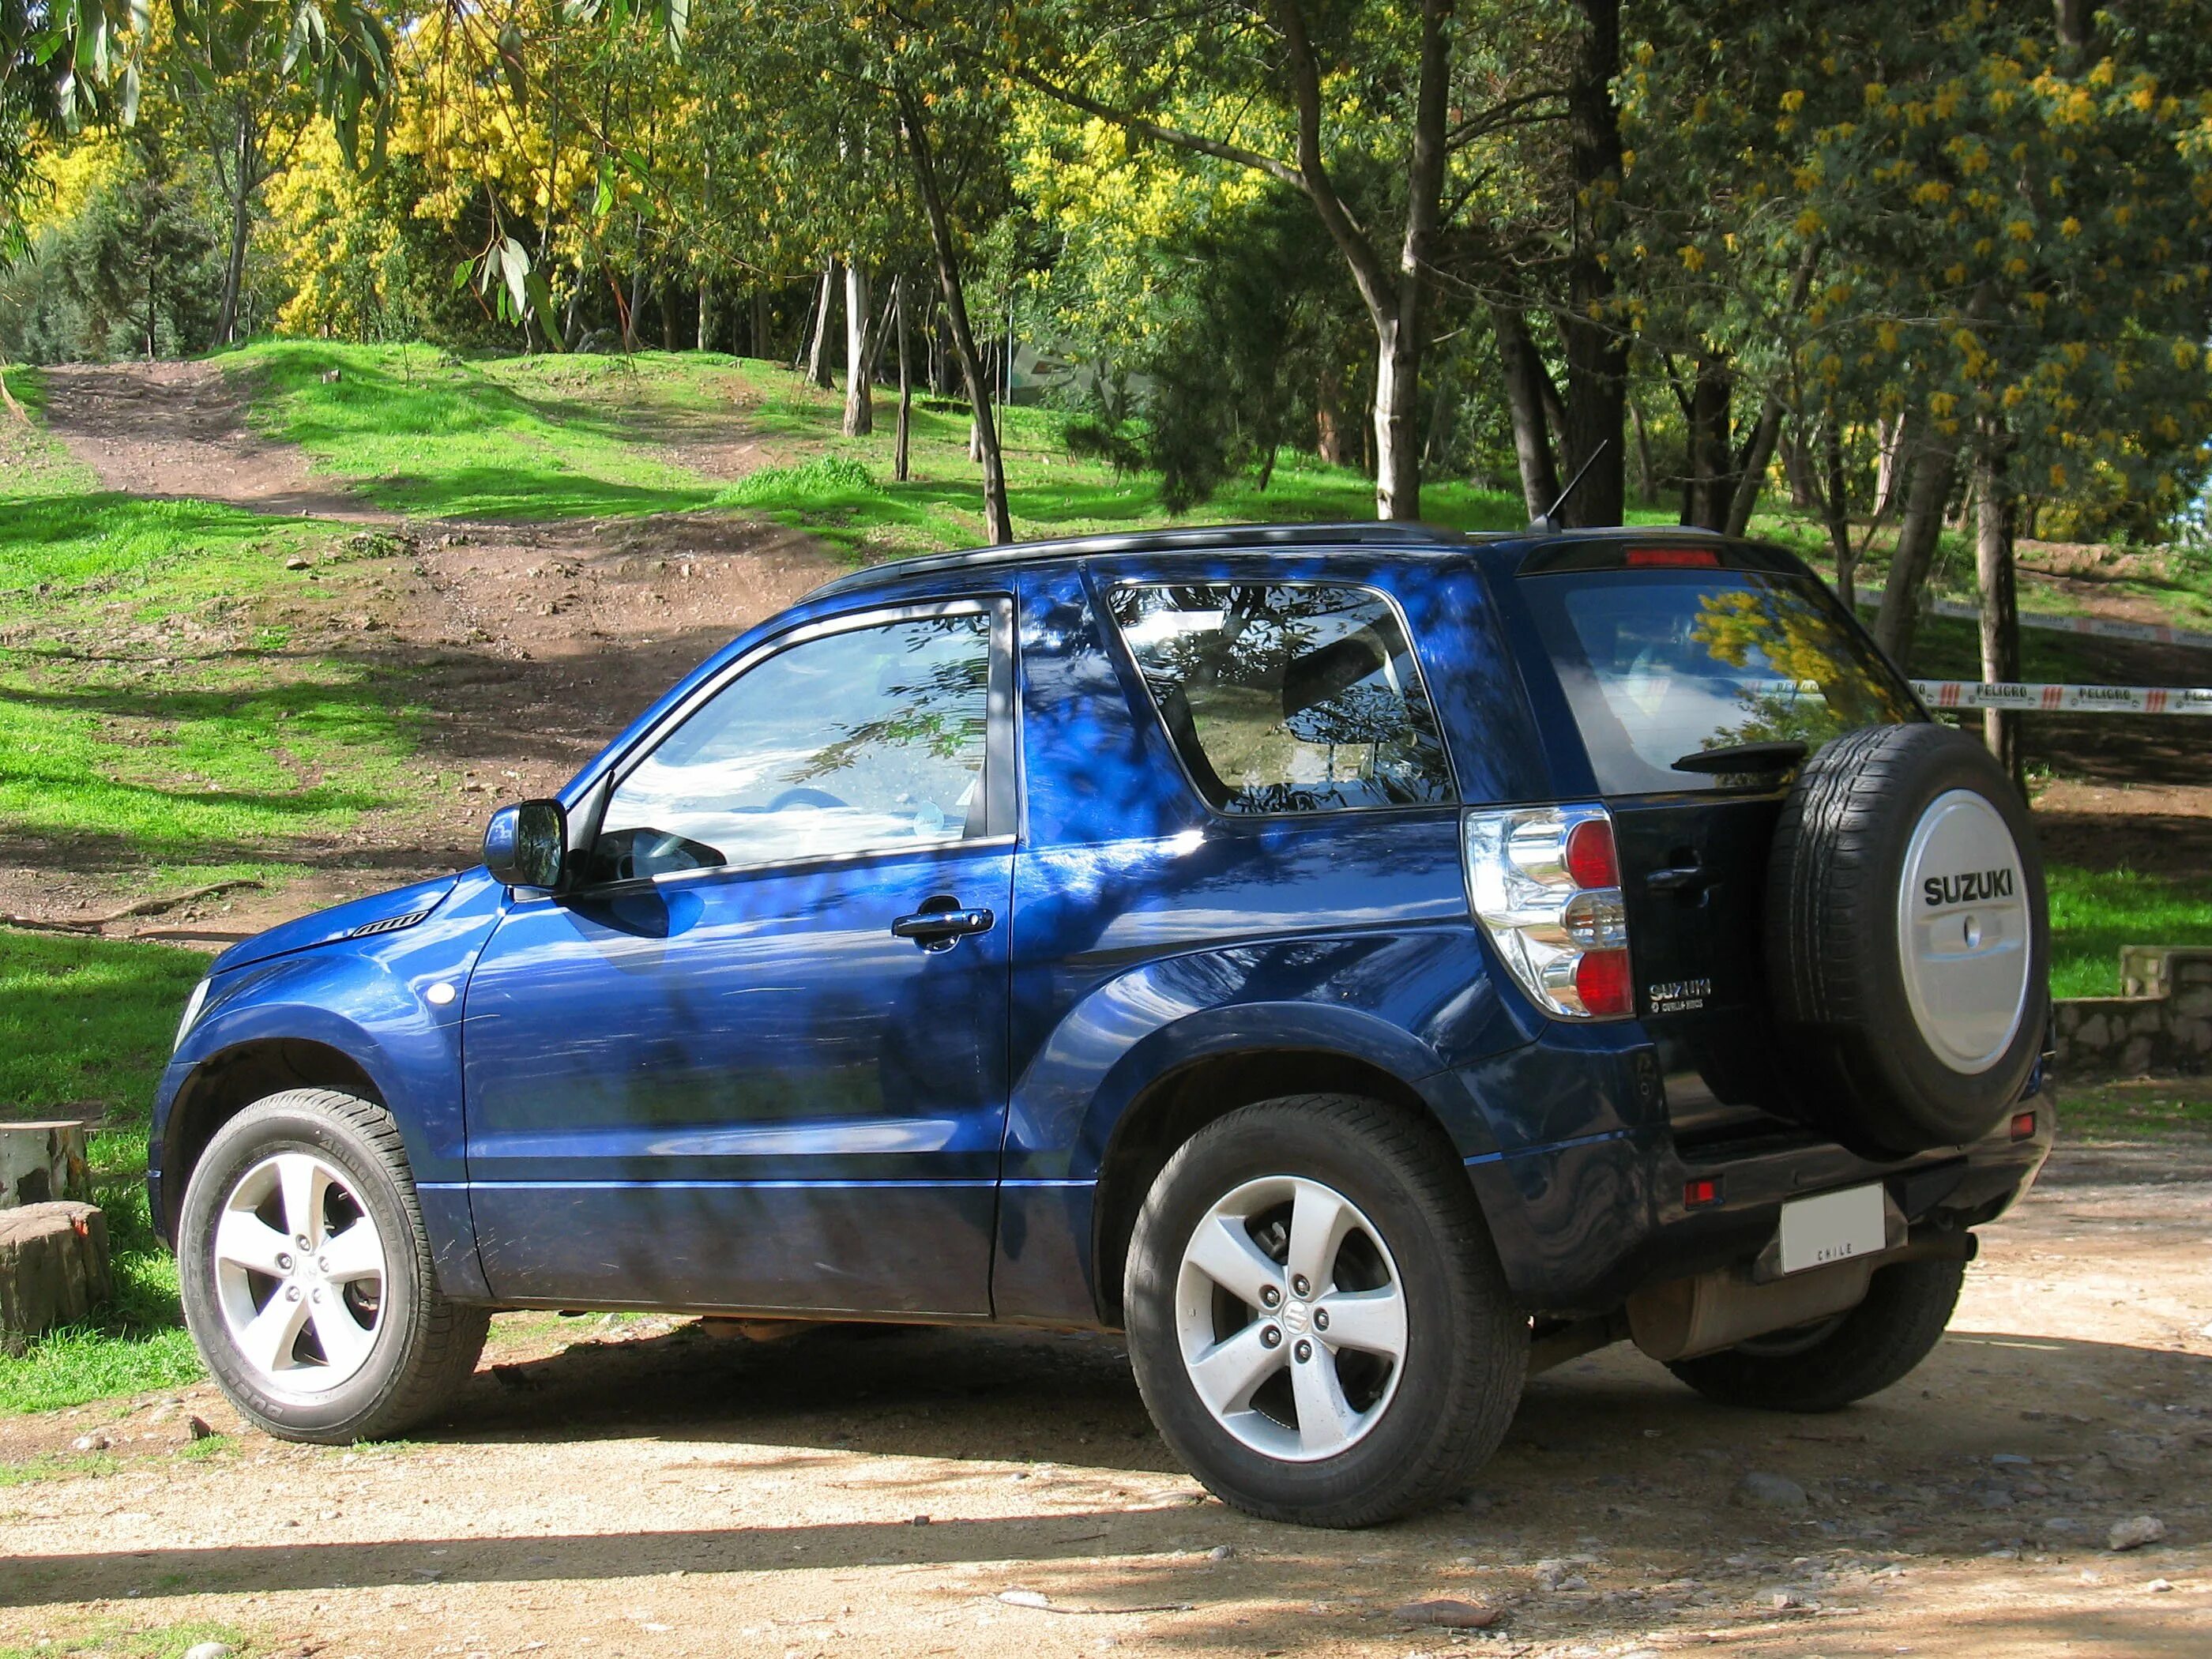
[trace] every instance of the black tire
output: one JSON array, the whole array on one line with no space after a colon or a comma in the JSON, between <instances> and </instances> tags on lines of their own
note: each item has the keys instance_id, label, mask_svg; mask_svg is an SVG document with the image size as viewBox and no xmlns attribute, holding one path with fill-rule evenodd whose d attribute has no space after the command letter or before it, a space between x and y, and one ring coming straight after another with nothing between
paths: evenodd
<instances>
[{"instance_id":1,"label":"black tire","mask_svg":"<svg viewBox=\"0 0 2212 1659\"><path fill-rule=\"evenodd\" d=\"M473 1370L488 1329L489 1309L454 1303L439 1291L418 1201L397 1125L382 1108L349 1094L311 1088L286 1091L255 1103L221 1126L192 1170L185 1190L178 1235L179 1279L186 1322L213 1378L240 1414L280 1438L331 1444L389 1437L404 1432L447 1406ZM341 1170L384 1243L383 1295L368 1358L348 1380L324 1392L293 1394L269 1382L241 1352L222 1312L216 1278L214 1237L224 1204L239 1182L257 1166L283 1152L307 1152Z\"/></svg>"},{"instance_id":2,"label":"black tire","mask_svg":"<svg viewBox=\"0 0 2212 1659\"><path fill-rule=\"evenodd\" d=\"M1458 1490L1504 1437L1519 1400L1528 1358L1528 1318L1511 1304L1492 1243L1460 1161L1437 1127L1371 1100L1313 1094L1243 1107L1208 1126L1176 1152L1152 1187L1133 1233L1125 1278L1125 1315L1131 1360L1142 1395L1162 1435L1192 1472L1225 1503L1267 1519L1335 1528L1372 1526L1432 1505ZM1213 1206L1251 1181L1297 1177L1321 1183L1352 1203L1370 1222L1397 1268L1407 1336L1393 1390L1373 1401L1373 1422L1343 1450L1309 1462L1265 1455L1234 1436L1200 1397L1182 1355L1175 1308L1185 1249Z\"/></svg>"},{"instance_id":3,"label":"black tire","mask_svg":"<svg viewBox=\"0 0 2212 1659\"><path fill-rule=\"evenodd\" d=\"M1808 1413L1832 1412L1889 1387L1914 1370L1937 1345L1954 1311L1964 1275L1964 1261L1936 1260L1900 1263L1874 1273L1866 1297L1850 1312L1794 1332L1782 1332L1717 1353L1670 1363L1673 1374L1703 1395L1719 1403L1753 1409Z\"/></svg>"},{"instance_id":4,"label":"black tire","mask_svg":"<svg viewBox=\"0 0 2212 1659\"><path fill-rule=\"evenodd\" d=\"M1899 1156L1973 1141L1993 1130L2018 1097L2042 1049L2048 1016L2048 927L2043 870L2025 805L1985 746L1961 731L1933 723L1870 727L1832 740L1806 763L1781 813L1769 870L1765 923L1775 1014L1788 1051L1802 1057L1791 1069L1802 1116L1839 1139L1874 1156ZM2008 889L2016 884L2027 954L2026 982L2008 1040L1990 1056L1947 1057L1939 1028L1917 1014L1907 981L1899 904L1913 873L1905 868L1922 821L1957 792L1980 798L2011 840L2008 849L1993 827L1985 855Z\"/></svg>"}]
</instances>

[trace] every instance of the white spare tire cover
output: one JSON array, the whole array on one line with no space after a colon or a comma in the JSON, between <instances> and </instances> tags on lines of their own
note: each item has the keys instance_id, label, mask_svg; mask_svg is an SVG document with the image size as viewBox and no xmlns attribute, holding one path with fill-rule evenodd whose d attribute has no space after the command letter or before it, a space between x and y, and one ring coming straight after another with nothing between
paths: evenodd
<instances>
[{"instance_id":1,"label":"white spare tire cover","mask_svg":"<svg viewBox=\"0 0 2212 1659\"><path fill-rule=\"evenodd\" d=\"M1847 1142L1878 1154L1900 1155L1973 1140L1994 1129L2018 1097L2041 1051L2048 1018L2048 935L2044 878L2024 803L1985 747L1963 732L1936 724L1873 727L1834 739L1806 763L1783 810L1768 876L1765 946L1789 1085L1802 1115Z\"/></svg>"}]
</instances>

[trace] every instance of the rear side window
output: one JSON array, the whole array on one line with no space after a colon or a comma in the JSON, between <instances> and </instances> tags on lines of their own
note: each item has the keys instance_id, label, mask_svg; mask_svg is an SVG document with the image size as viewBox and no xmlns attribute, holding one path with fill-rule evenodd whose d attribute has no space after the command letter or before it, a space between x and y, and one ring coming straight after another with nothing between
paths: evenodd
<instances>
[{"instance_id":1,"label":"rear side window","mask_svg":"<svg viewBox=\"0 0 2212 1659\"><path fill-rule=\"evenodd\" d=\"M1114 616L1193 782L1211 806L1225 814L1262 815L1449 802L1454 791L1434 713L1395 610L1374 590L1332 583L1221 583L1129 586L1116 589L1109 600Z\"/></svg>"},{"instance_id":2,"label":"rear side window","mask_svg":"<svg viewBox=\"0 0 2212 1659\"><path fill-rule=\"evenodd\" d=\"M1908 688L1849 622L1833 597L1808 579L1756 572L1702 569L1593 572L1531 576L1522 584L1585 738L1601 793L1611 794L1771 785L1773 777L1676 769L1683 757L1746 743L1801 740L1812 749L1847 731L1920 718Z\"/></svg>"}]
</instances>

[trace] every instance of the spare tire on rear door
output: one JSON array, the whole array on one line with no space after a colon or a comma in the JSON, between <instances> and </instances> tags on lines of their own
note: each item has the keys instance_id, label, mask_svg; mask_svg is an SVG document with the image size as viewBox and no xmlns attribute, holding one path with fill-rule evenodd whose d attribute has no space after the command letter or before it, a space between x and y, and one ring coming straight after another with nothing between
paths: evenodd
<instances>
[{"instance_id":1,"label":"spare tire on rear door","mask_svg":"<svg viewBox=\"0 0 2212 1659\"><path fill-rule=\"evenodd\" d=\"M1872 1153L1901 1155L1972 1140L1992 1130L2017 1098L2041 1050L2049 1007L2047 918L2043 872L2023 801L1987 749L1961 731L1935 723L1874 726L1834 738L1806 763L1781 815L1769 872L1765 923L1768 960L1790 1082L1809 1118L1844 1142Z\"/></svg>"}]
</instances>

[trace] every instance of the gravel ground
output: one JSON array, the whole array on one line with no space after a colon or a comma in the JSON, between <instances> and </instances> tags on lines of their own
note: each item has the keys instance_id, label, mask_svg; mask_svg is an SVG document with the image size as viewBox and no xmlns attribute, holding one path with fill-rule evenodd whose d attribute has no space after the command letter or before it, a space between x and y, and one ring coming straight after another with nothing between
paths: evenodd
<instances>
[{"instance_id":1,"label":"gravel ground","mask_svg":"<svg viewBox=\"0 0 2212 1659\"><path fill-rule=\"evenodd\" d=\"M0 1644L62 1652L119 1632L216 1621L254 1654L336 1659L556 1652L607 1659L716 1654L1077 1656L1123 1648L1176 1654L1627 1656L1707 1649L1804 1659L1863 1655L2206 1655L2212 1630L2212 1141L2065 1146L2021 1210L1990 1231L1951 1335L1923 1370L1877 1399L1828 1418L1771 1417L1707 1406L1632 1351L1614 1349L1535 1379L1506 1447L1459 1506L1370 1534L1324 1534L1260 1523L1224 1509L1174 1467L1146 1419L1114 1339L1073 1334L843 1328L770 1344L717 1339L690 1321L509 1316L452 1418L416 1442L344 1451L284 1446L242 1430L210 1389L0 1423L0 1462L44 1473L0 1492ZM1491 1632L1445 1631L1398 1617L1406 1604L1437 1597L1496 1610ZM2111 1528L2142 1515L2163 1523L2162 1539L2122 1553L2106 1547Z\"/></svg>"}]
</instances>

